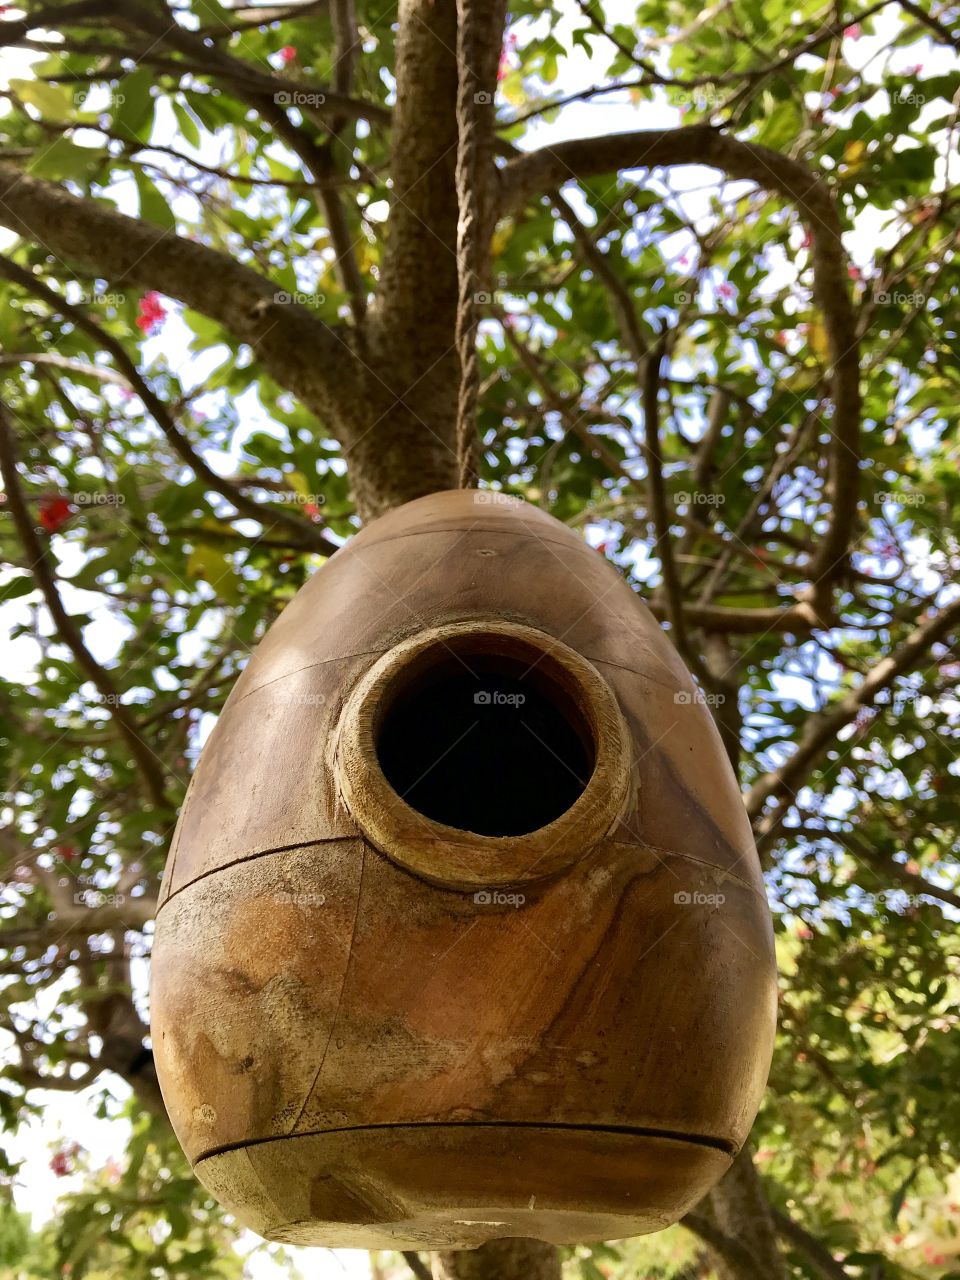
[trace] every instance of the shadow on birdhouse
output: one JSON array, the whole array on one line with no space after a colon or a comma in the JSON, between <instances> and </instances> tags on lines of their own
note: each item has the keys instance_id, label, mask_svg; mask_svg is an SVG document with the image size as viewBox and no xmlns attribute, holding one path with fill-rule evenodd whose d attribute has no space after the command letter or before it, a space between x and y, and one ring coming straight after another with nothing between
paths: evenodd
<instances>
[{"instance_id":1,"label":"shadow on birdhouse","mask_svg":"<svg viewBox=\"0 0 960 1280\"><path fill-rule=\"evenodd\" d=\"M200 1179L241 1222L274 1241L380 1249L474 1247L491 1238L518 1236L567 1243L648 1233L675 1222L724 1173L749 1131L766 1081L776 1017L772 931L748 820L711 716L659 625L616 571L566 527L535 507L491 493L458 491L424 497L369 525L309 581L266 635L234 688L191 781L164 879L153 957L153 1043L161 1085L176 1132Z\"/></svg>"}]
</instances>

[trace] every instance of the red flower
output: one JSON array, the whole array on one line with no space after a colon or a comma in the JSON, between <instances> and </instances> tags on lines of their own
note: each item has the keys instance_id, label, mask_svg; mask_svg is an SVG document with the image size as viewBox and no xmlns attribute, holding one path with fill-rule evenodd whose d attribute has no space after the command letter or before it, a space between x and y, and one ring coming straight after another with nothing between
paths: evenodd
<instances>
[{"instance_id":1,"label":"red flower","mask_svg":"<svg viewBox=\"0 0 960 1280\"><path fill-rule=\"evenodd\" d=\"M295 59L297 55L297 50L295 46L287 45L279 49L279 55L282 61L285 66Z\"/></svg>"},{"instance_id":2,"label":"red flower","mask_svg":"<svg viewBox=\"0 0 960 1280\"><path fill-rule=\"evenodd\" d=\"M72 1172L72 1164L69 1156L66 1151L59 1151L55 1153L50 1162L50 1167L57 1178L66 1176Z\"/></svg>"},{"instance_id":3,"label":"red flower","mask_svg":"<svg viewBox=\"0 0 960 1280\"><path fill-rule=\"evenodd\" d=\"M854 23L844 28L843 35L852 40L856 40L860 38L862 34L862 26L858 23Z\"/></svg>"},{"instance_id":4,"label":"red flower","mask_svg":"<svg viewBox=\"0 0 960 1280\"><path fill-rule=\"evenodd\" d=\"M55 846L56 851L64 862L71 862L76 855L76 849L73 845L60 844Z\"/></svg>"},{"instance_id":5,"label":"red flower","mask_svg":"<svg viewBox=\"0 0 960 1280\"><path fill-rule=\"evenodd\" d=\"M511 53L516 50L518 41L516 35L512 33L506 37L502 47L498 66L497 79L499 83L504 79L510 68L509 58Z\"/></svg>"},{"instance_id":6,"label":"red flower","mask_svg":"<svg viewBox=\"0 0 960 1280\"><path fill-rule=\"evenodd\" d=\"M853 264L848 264L847 271L848 276L851 280L858 281L861 279L861 273L859 268Z\"/></svg>"},{"instance_id":7,"label":"red flower","mask_svg":"<svg viewBox=\"0 0 960 1280\"><path fill-rule=\"evenodd\" d=\"M72 512L72 504L67 498L60 496L43 498L39 505L39 521L43 528L50 533L57 532L69 519Z\"/></svg>"},{"instance_id":8,"label":"red flower","mask_svg":"<svg viewBox=\"0 0 960 1280\"><path fill-rule=\"evenodd\" d=\"M318 520L320 517L320 511L317 505L313 503L305 503L303 507L304 512L314 520Z\"/></svg>"},{"instance_id":9,"label":"red flower","mask_svg":"<svg viewBox=\"0 0 960 1280\"><path fill-rule=\"evenodd\" d=\"M147 336L154 334L162 325L167 316L167 312L160 299L160 295L155 292L149 292L140 300L138 315L136 321L137 326Z\"/></svg>"}]
</instances>

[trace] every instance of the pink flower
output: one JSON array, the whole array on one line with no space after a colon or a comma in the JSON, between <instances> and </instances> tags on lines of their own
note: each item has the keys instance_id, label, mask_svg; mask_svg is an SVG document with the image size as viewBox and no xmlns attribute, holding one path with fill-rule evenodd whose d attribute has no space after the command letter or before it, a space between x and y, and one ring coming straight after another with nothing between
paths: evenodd
<instances>
[{"instance_id":1,"label":"pink flower","mask_svg":"<svg viewBox=\"0 0 960 1280\"><path fill-rule=\"evenodd\" d=\"M733 296L734 291L732 286L727 282L723 282L718 285L717 292L720 297L727 298Z\"/></svg>"},{"instance_id":2,"label":"pink flower","mask_svg":"<svg viewBox=\"0 0 960 1280\"><path fill-rule=\"evenodd\" d=\"M145 335L150 336L157 332L162 325L167 316L167 312L160 299L160 295L155 292L148 292L140 301L138 315L135 322L137 326Z\"/></svg>"},{"instance_id":3,"label":"pink flower","mask_svg":"<svg viewBox=\"0 0 960 1280\"><path fill-rule=\"evenodd\" d=\"M809 249L812 244L812 234L810 230L805 229L803 237L800 246L801 249Z\"/></svg>"},{"instance_id":4,"label":"pink flower","mask_svg":"<svg viewBox=\"0 0 960 1280\"><path fill-rule=\"evenodd\" d=\"M852 40L856 40L860 38L862 34L862 26L858 23L854 23L844 28L843 36Z\"/></svg>"},{"instance_id":5,"label":"pink flower","mask_svg":"<svg viewBox=\"0 0 960 1280\"><path fill-rule=\"evenodd\" d=\"M507 35L502 47L498 66L497 79L499 83L505 78L510 68L510 55L517 50L518 40L515 34L511 33Z\"/></svg>"},{"instance_id":6,"label":"pink flower","mask_svg":"<svg viewBox=\"0 0 960 1280\"><path fill-rule=\"evenodd\" d=\"M286 45L279 50L279 56L282 62L285 66L295 59L297 55L297 50L295 46L290 45Z\"/></svg>"},{"instance_id":7,"label":"pink flower","mask_svg":"<svg viewBox=\"0 0 960 1280\"><path fill-rule=\"evenodd\" d=\"M861 273L859 268L853 264L848 264L847 271L848 277L852 280L857 281L861 280Z\"/></svg>"}]
</instances>

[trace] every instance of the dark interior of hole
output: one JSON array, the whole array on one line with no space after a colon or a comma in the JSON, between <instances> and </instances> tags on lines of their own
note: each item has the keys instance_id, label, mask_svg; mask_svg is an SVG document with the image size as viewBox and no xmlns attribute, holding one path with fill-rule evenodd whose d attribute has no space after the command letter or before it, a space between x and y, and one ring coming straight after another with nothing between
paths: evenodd
<instances>
[{"instance_id":1,"label":"dark interior of hole","mask_svg":"<svg viewBox=\"0 0 960 1280\"><path fill-rule=\"evenodd\" d=\"M386 707L376 734L377 755L385 777L410 806L431 819L459 829L490 836L520 836L547 825L571 807L583 791L595 765L593 745L582 716L561 687L528 662L504 656L461 654L459 659L444 651Z\"/></svg>"}]
</instances>

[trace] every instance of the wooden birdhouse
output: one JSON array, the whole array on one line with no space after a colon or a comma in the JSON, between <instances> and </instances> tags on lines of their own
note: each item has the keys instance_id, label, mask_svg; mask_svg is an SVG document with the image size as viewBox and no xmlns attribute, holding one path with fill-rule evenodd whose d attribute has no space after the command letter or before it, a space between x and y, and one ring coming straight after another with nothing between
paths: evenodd
<instances>
[{"instance_id":1,"label":"wooden birdhouse","mask_svg":"<svg viewBox=\"0 0 960 1280\"><path fill-rule=\"evenodd\" d=\"M508 1235L564 1243L639 1235L671 1224L724 1173L749 1131L766 1081L776 1017L772 932L749 823L711 715L660 626L616 571L569 529L537 508L492 493L459 491L424 497L370 524L313 576L266 635L234 688L193 776L165 874L153 956L152 1039L161 1085L175 1130L199 1178L241 1222L274 1241L373 1248L468 1247Z\"/></svg>"}]
</instances>

